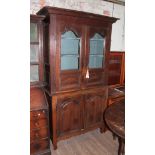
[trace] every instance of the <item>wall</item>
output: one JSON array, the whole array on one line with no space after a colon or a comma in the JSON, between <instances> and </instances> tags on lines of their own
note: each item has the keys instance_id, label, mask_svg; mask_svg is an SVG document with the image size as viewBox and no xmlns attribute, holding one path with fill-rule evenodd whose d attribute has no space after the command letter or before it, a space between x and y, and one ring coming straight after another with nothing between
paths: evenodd
<instances>
[{"instance_id":1,"label":"wall","mask_svg":"<svg viewBox=\"0 0 155 155\"><path fill-rule=\"evenodd\" d=\"M115 4L113 3L100 0L59 0L30 0L30 14L34 14L38 11L44 6L51 6L76 10L98 14L109 16L113 17L120 18L115 24L113 24L111 44L111 50L116 51L125 51L124 42L124 19L125 7L121 5Z\"/></svg>"},{"instance_id":2,"label":"wall","mask_svg":"<svg viewBox=\"0 0 155 155\"><path fill-rule=\"evenodd\" d=\"M112 30L111 45L111 50L114 51L125 51L125 44L124 46L125 42L125 7L121 5L115 4L114 3L113 16L120 19L121 20L119 20L115 23L113 25Z\"/></svg>"}]
</instances>

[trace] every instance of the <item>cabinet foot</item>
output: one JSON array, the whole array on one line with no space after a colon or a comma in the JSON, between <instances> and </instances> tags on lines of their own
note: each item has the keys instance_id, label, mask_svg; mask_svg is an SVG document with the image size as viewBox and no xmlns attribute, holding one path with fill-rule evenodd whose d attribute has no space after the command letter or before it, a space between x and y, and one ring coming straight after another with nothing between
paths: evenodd
<instances>
[{"instance_id":1,"label":"cabinet foot","mask_svg":"<svg viewBox=\"0 0 155 155\"><path fill-rule=\"evenodd\" d=\"M57 149L57 144L53 144L54 151L55 150Z\"/></svg>"},{"instance_id":2,"label":"cabinet foot","mask_svg":"<svg viewBox=\"0 0 155 155\"><path fill-rule=\"evenodd\" d=\"M106 131L106 127L100 127L100 132L102 133Z\"/></svg>"}]
</instances>

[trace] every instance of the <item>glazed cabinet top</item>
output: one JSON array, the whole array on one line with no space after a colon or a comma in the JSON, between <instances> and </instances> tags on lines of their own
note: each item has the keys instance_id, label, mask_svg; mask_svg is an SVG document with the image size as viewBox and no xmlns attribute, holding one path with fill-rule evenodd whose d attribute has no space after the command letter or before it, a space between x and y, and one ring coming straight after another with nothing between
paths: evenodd
<instances>
[{"instance_id":1,"label":"glazed cabinet top","mask_svg":"<svg viewBox=\"0 0 155 155\"><path fill-rule=\"evenodd\" d=\"M48 84L48 88L51 94L66 91L75 90L86 89L90 87L102 86L107 85L108 61L108 54L110 50L111 34L112 23L116 22L117 19L109 17L76 11L51 7L45 7L38 12L39 15L45 15L46 17L44 21L46 23L44 29L46 37L45 46L46 50L45 59L45 67L47 68L47 72L46 77L49 76L49 79L46 80Z\"/></svg>"},{"instance_id":2,"label":"glazed cabinet top","mask_svg":"<svg viewBox=\"0 0 155 155\"><path fill-rule=\"evenodd\" d=\"M34 15L30 15L30 80L31 86L36 86L34 85L42 84L44 79L43 76L43 22L44 16Z\"/></svg>"}]
</instances>

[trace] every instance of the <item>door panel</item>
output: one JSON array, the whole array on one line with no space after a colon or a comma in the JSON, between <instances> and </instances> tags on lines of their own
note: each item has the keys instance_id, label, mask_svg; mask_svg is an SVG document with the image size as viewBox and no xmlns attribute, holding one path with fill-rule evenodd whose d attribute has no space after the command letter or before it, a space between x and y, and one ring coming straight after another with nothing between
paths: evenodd
<instances>
[{"instance_id":1,"label":"door panel","mask_svg":"<svg viewBox=\"0 0 155 155\"><path fill-rule=\"evenodd\" d=\"M104 58L106 58L105 53L107 52L106 45L106 38L107 30L103 28L95 26L88 26L87 29L87 35L86 39L87 47L85 55L86 59L85 65L86 71L84 79L85 85L89 87L90 86L100 85L105 83L105 61L108 61Z\"/></svg>"},{"instance_id":2,"label":"door panel","mask_svg":"<svg viewBox=\"0 0 155 155\"><path fill-rule=\"evenodd\" d=\"M86 128L95 126L96 125L101 123L102 125L103 121L103 113L107 105L106 100L107 102L106 97L106 91L101 91L103 92L91 93L85 96L85 122Z\"/></svg>"},{"instance_id":3,"label":"door panel","mask_svg":"<svg viewBox=\"0 0 155 155\"><path fill-rule=\"evenodd\" d=\"M80 131L82 127L82 96L73 96L71 97L67 97L59 99L58 98L57 111L57 135L60 136L62 135L71 133L79 130Z\"/></svg>"}]
</instances>

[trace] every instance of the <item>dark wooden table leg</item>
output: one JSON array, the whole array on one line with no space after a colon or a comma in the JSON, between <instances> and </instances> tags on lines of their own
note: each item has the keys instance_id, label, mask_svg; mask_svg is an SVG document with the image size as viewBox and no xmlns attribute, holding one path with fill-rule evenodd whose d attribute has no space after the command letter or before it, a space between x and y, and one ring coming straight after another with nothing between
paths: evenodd
<instances>
[{"instance_id":1,"label":"dark wooden table leg","mask_svg":"<svg viewBox=\"0 0 155 155\"><path fill-rule=\"evenodd\" d=\"M119 139L119 144L118 155L124 155L125 153L125 144L124 139L120 138Z\"/></svg>"}]
</instances>

